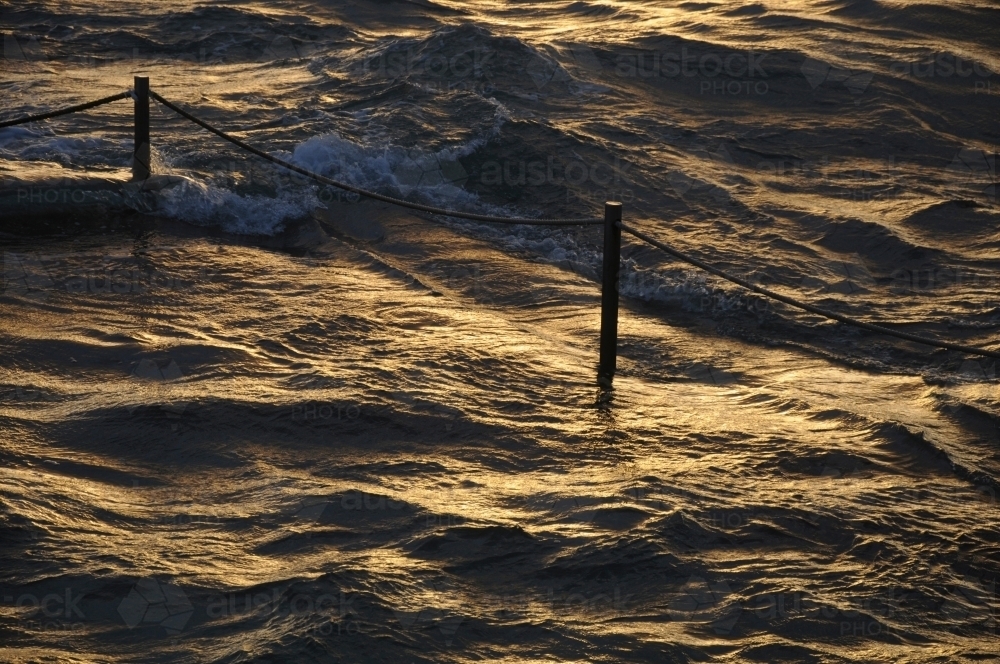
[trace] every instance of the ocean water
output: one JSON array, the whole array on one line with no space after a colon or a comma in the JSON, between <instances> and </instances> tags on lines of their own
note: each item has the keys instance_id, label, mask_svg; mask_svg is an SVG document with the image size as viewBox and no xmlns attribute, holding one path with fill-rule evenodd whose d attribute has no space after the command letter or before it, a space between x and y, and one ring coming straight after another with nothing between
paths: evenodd
<instances>
[{"instance_id":1,"label":"ocean water","mask_svg":"<svg viewBox=\"0 0 1000 664\"><path fill-rule=\"evenodd\" d=\"M125 187L132 149L130 100L84 113L0 131L0 660L18 662L592 662L980 662L998 659L996 578L1000 564L1000 391L996 362L859 331L753 296L624 237L618 376L611 392L596 387L601 229L496 226L416 214L344 195L242 153L153 102L152 144L158 188ZM258 147L323 174L395 196L477 212L561 217L598 215L605 200L622 200L626 221L721 268L813 303L910 332L996 349L1000 317L1000 219L996 195L1000 105L1000 10L995 2L773 1L755 2L490 2L357 0L121 3L0 1L2 119L118 93L144 74L160 94Z\"/></svg>"}]
</instances>

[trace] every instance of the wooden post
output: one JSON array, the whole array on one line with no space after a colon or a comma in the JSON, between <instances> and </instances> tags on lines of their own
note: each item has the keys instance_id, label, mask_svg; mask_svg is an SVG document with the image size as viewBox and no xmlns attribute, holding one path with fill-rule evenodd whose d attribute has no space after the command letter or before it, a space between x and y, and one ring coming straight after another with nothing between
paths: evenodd
<instances>
[{"instance_id":1,"label":"wooden post","mask_svg":"<svg viewBox=\"0 0 1000 664\"><path fill-rule=\"evenodd\" d=\"M621 230L619 223L622 219L622 204L618 202L606 202L605 209L602 291L600 347L600 358L598 376L598 383L603 387L610 389L616 370L617 336L620 266Z\"/></svg>"},{"instance_id":2,"label":"wooden post","mask_svg":"<svg viewBox=\"0 0 1000 664\"><path fill-rule=\"evenodd\" d=\"M135 100L134 105L134 149L132 165L133 180L146 180L151 174L151 159L149 115L149 77L134 76L134 83Z\"/></svg>"}]
</instances>

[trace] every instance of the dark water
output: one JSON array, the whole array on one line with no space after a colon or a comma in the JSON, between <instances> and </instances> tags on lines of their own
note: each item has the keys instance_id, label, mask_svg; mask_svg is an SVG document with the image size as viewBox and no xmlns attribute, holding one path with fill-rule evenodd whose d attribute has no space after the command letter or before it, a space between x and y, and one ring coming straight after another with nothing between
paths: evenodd
<instances>
[{"instance_id":1,"label":"dark water","mask_svg":"<svg viewBox=\"0 0 1000 664\"><path fill-rule=\"evenodd\" d=\"M124 188L132 149L130 101L78 115L0 131L0 231L4 278L0 295L0 659L7 661L566 661L980 661L996 659L997 572L1000 567L1000 395L994 362L871 335L765 302L625 239L618 377L612 394L595 387L600 230L499 227L429 218L343 196L250 158L155 104L151 118L159 190ZM158 92L263 149L333 177L412 200L493 213L592 217L607 199L621 199L630 222L731 272L817 304L938 338L995 348L1000 320L1000 235L996 182L1000 10L995 3L786 2L323 2L0 3L4 119L118 92L144 73Z\"/></svg>"}]
</instances>

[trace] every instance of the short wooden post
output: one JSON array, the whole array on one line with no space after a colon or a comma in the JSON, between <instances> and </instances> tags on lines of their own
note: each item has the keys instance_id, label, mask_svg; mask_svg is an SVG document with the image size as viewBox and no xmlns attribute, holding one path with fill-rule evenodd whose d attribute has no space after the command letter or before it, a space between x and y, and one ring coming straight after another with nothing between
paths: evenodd
<instances>
[{"instance_id":1,"label":"short wooden post","mask_svg":"<svg viewBox=\"0 0 1000 664\"><path fill-rule=\"evenodd\" d=\"M149 77L134 76L134 150L132 164L133 180L145 180L151 175L151 164L149 98Z\"/></svg>"},{"instance_id":2,"label":"short wooden post","mask_svg":"<svg viewBox=\"0 0 1000 664\"><path fill-rule=\"evenodd\" d=\"M617 335L619 292L621 238L622 203L618 202L606 202L605 209L602 291L602 301L600 347L600 358L598 376L598 382L602 387L610 388L616 371Z\"/></svg>"}]
</instances>

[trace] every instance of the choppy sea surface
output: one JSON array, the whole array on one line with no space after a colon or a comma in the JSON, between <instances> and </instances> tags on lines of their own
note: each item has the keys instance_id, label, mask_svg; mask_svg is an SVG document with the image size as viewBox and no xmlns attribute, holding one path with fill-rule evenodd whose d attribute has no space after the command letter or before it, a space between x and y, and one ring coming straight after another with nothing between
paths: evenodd
<instances>
[{"instance_id":1,"label":"choppy sea surface","mask_svg":"<svg viewBox=\"0 0 1000 664\"><path fill-rule=\"evenodd\" d=\"M618 374L611 392L596 387L601 229L496 226L416 214L344 195L251 157L154 103L151 125L157 188L106 186L127 179L132 147L130 100L0 132L0 249L0 660L18 662L898 662L996 661L1000 543L1000 391L996 362L851 329L751 295L625 236ZM830 309L928 336L996 349L1000 327L1000 221L996 191L1000 108L1000 9L995 2L771 1L751 2L355 0L121 3L0 1L2 120L125 91L139 73L162 95L261 149L323 174L408 200L496 214L590 217L615 198L633 225L737 275Z\"/></svg>"}]
</instances>

